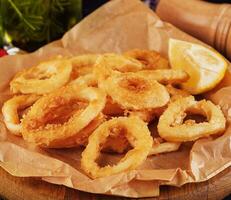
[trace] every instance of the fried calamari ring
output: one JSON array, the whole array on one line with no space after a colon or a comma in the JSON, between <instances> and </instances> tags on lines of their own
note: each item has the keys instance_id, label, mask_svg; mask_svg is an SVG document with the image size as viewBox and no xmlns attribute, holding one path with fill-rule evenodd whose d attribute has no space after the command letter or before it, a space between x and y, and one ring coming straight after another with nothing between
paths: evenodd
<instances>
[{"instance_id":1,"label":"fried calamari ring","mask_svg":"<svg viewBox=\"0 0 231 200\"><path fill-rule=\"evenodd\" d=\"M55 142L64 141L71 137L75 137L75 140L77 140L78 136L81 137L80 131L83 129L93 120L100 114L104 107L106 98L104 92L97 88L87 87L83 87L72 84L55 91L52 93L39 99L31 108L31 109L27 114L22 121L22 132L23 138L27 141L36 143L38 145L42 145L48 147Z\"/></svg>"},{"instance_id":2,"label":"fried calamari ring","mask_svg":"<svg viewBox=\"0 0 231 200\"><path fill-rule=\"evenodd\" d=\"M94 75L91 73L81 76L74 80L70 82L70 84L83 85L81 86L96 87L97 85L97 80L96 80Z\"/></svg>"},{"instance_id":3,"label":"fried calamari ring","mask_svg":"<svg viewBox=\"0 0 231 200\"><path fill-rule=\"evenodd\" d=\"M162 140L164 139L160 138L154 138L153 140L153 144L152 148L149 153L149 157L150 156L158 154L171 152L176 151L178 150L181 144L182 143L176 142L166 142Z\"/></svg>"},{"instance_id":4,"label":"fried calamari ring","mask_svg":"<svg viewBox=\"0 0 231 200\"><path fill-rule=\"evenodd\" d=\"M124 135L121 135L117 133L116 132L115 134L116 130L113 130L113 136L109 136L109 137L106 142L103 146L102 151L105 152L119 153L123 153L127 151L131 148L128 141ZM171 152L176 151L178 150L181 144L180 142L167 142L162 139L163 138L158 137L153 139L153 145L149 153L149 157L150 156L158 154Z\"/></svg>"},{"instance_id":5,"label":"fried calamari ring","mask_svg":"<svg viewBox=\"0 0 231 200\"><path fill-rule=\"evenodd\" d=\"M13 93L34 94L43 94L48 93L54 90L59 88L64 85L68 82L71 74L72 68L71 62L69 61L70 60L57 58L58 59L56 59L41 63L39 65L29 68L17 73L16 75L10 83L10 87Z\"/></svg>"},{"instance_id":6,"label":"fried calamari ring","mask_svg":"<svg viewBox=\"0 0 231 200\"><path fill-rule=\"evenodd\" d=\"M5 124L9 131L14 134L20 136L21 134L21 125L20 118L18 112L34 104L40 97L41 96L36 95L21 95L19 96L15 96L4 103L2 110L3 115Z\"/></svg>"},{"instance_id":7,"label":"fried calamari ring","mask_svg":"<svg viewBox=\"0 0 231 200\"><path fill-rule=\"evenodd\" d=\"M113 74L104 81L101 86L111 98L123 108L129 110L137 110L152 109L161 107L167 104L170 98L169 94L164 86L158 83L157 81L149 79L143 76L141 76L136 73L121 73L117 74Z\"/></svg>"},{"instance_id":8,"label":"fried calamari ring","mask_svg":"<svg viewBox=\"0 0 231 200\"><path fill-rule=\"evenodd\" d=\"M225 125L226 121L224 116L220 108L212 103L211 101L202 100L197 102L192 95L188 97L182 98L170 103L168 107L163 114L159 119L158 128L159 135L167 141L179 142L192 141L202 137L206 137L210 135L220 133L225 130ZM208 122L197 123L193 120L188 121L188 123L184 123L183 121L187 114L187 113L198 114L206 116Z\"/></svg>"},{"instance_id":9,"label":"fried calamari ring","mask_svg":"<svg viewBox=\"0 0 231 200\"><path fill-rule=\"evenodd\" d=\"M128 51L124 53L124 55L129 56L138 60L142 63L143 63L146 69L165 69L169 68L169 64L167 59L163 58L159 53L153 50L144 50L134 49L129 51Z\"/></svg>"},{"instance_id":10,"label":"fried calamari ring","mask_svg":"<svg viewBox=\"0 0 231 200\"><path fill-rule=\"evenodd\" d=\"M105 152L119 153L123 153L129 150L131 147L128 141L124 135L121 135L115 132L117 131L115 129L112 136L110 135L106 142L103 146L102 151ZM149 157L150 156L158 154L171 152L176 151L178 150L181 144L180 142L168 142L159 137L160 138L154 138L153 141L153 145L149 153Z\"/></svg>"},{"instance_id":11,"label":"fried calamari ring","mask_svg":"<svg viewBox=\"0 0 231 200\"><path fill-rule=\"evenodd\" d=\"M97 59L97 63L100 64L102 60L101 59L106 62L107 69L108 68L121 72L133 72L141 70L143 66L142 67L142 63L141 63L135 59L134 59L130 57L117 54L109 53L108 54L104 54L98 61Z\"/></svg>"},{"instance_id":12,"label":"fried calamari ring","mask_svg":"<svg viewBox=\"0 0 231 200\"><path fill-rule=\"evenodd\" d=\"M82 55L76 56L70 59L70 60L72 64L72 79L75 79L80 76L86 75L92 73L94 65L95 65L97 58L98 60L99 55L95 54L86 54Z\"/></svg>"},{"instance_id":13,"label":"fried calamari ring","mask_svg":"<svg viewBox=\"0 0 231 200\"><path fill-rule=\"evenodd\" d=\"M86 146L88 141L88 138L93 132L97 127L105 121L105 118L103 114L100 114L95 118L84 128L77 133L79 134L76 134L63 140L54 140L49 143L49 148L66 148L75 147ZM42 146L44 146L43 144ZM45 147L47 147L46 145Z\"/></svg>"},{"instance_id":14,"label":"fried calamari ring","mask_svg":"<svg viewBox=\"0 0 231 200\"><path fill-rule=\"evenodd\" d=\"M191 95L190 94L189 92L182 89L180 89L176 88L171 85L167 85L166 88L169 93L171 97L171 101L174 101L182 97L186 97Z\"/></svg>"},{"instance_id":15,"label":"fried calamari ring","mask_svg":"<svg viewBox=\"0 0 231 200\"><path fill-rule=\"evenodd\" d=\"M174 84L181 83L187 81L189 77L187 73L182 70L168 69L163 69L161 70L144 70L137 72L137 73L150 79L156 80L157 81L163 84Z\"/></svg>"},{"instance_id":16,"label":"fried calamari ring","mask_svg":"<svg viewBox=\"0 0 231 200\"><path fill-rule=\"evenodd\" d=\"M126 111L125 112L125 116L134 116L138 117L145 122L149 122L155 119L156 113L156 111L152 110L134 110L130 111L128 110Z\"/></svg>"},{"instance_id":17,"label":"fried calamari ring","mask_svg":"<svg viewBox=\"0 0 231 200\"><path fill-rule=\"evenodd\" d=\"M101 56L97 59L93 72L93 73L97 79L99 84L111 75L111 73L116 72L122 72L120 73L129 72L135 72L141 70L143 66L140 62L132 58L120 55L114 54L105 54Z\"/></svg>"},{"instance_id":18,"label":"fried calamari ring","mask_svg":"<svg viewBox=\"0 0 231 200\"><path fill-rule=\"evenodd\" d=\"M143 121L138 118L134 117L126 118L128 117L118 117L120 118L115 118L104 123L99 126L92 134L89 138L87 147L85 149L82 154L81 165L82 169L90 176L93 178L96 178L108 176L119 173L125 171L136 169L147 157L151 149L153 141L147 126ZM96 159L99 157L102 144L104 144L107 139L109 135L113 134L114 129L119 129L120 134L125 135L129 142L134 148L134 149L128 151L124 157L115 165L111 166L100 167L96 162Z\"/></svg>"}]
</instances>

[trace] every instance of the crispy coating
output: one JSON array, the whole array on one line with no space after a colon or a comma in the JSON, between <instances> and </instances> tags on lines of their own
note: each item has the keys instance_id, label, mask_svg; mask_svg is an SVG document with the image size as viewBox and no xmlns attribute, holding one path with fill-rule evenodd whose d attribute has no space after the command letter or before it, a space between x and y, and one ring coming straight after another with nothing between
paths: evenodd
<instances>
[{"instance_id":1,"label":"crispy coating","mask_svg":"<svg viewBox=\"0 0 231 200\"><path fill-rule=\"evenodd\" d=\"M124 171L128 171L137 168L147 157L150 150L152 146L153 141L147 126L143 121L136 117L129 117L131 118L123 117L118 117L120 118L115 118L103 123L95 130L89 138L88 144L84 151L82 152L81 167L90 177L94 178L98 178L108 176L119 173ZM126 154L116 165L110 166L101 167L96 163L96 159L99 157L102 144L104 144L108 136L114 133L118 131L126 137L131 145L132 145L133 149L129 150Z\"/></svg>"},{"instance_id":2,"label":"crispy coating","mask_svg":"<svg viewBox=\"0 0 231 200\"><path fill-rule=\"evenodd\" d=\"M52 140L49 144L49 148L64 148L77 147L86 146L88 142L88 138L93 132L96 128L106 120L104 115L101 113L96 117L84 128L77 133L79 134L75 134L71 136L61 140L60 139L54 140ZM41 144L40 146L44 147L48 147L47 145Z\"/></svg>"},{"instance_id":3,"label":"crispy coating","mask_svg":"<svg viewBox=\"0 0 231 200\"><path fill-rule=\"evenodd\" d=\"M97 87L97 81L93 73L91 73L81 76L70 82L70 84L74 84L79 85L91 87Z\"/></svg>"},{"instance_id":4,"label":"crispy coating","mask_svg":"<svg viewBox=\"0 0 231 200\"><path fill-rule=\"evenodd\" d=\"M169 93L171 97L171 101L174 101L182 97L186 97L191 95L189 92L182 89L175 88L175 87L170 84L166 86L166 88Z\"/></svg>"},{"instance_id":5,"label":"crispy coating","mask_svg":"<svg viewBox=\"0 0 231 200\"><path fill-rule=\"evenodd\" d=\"M130 72L136 72L142 69L143 67L142 63L134 59L133 58L115 54L103 54L105 55L101 55L97 60L94 68L93 73L98 82L99 87L101 86L102 82L103 81L107 79L112 73L121 72L121 73Z\"/></svg>"},{"instance_id":6,"label":"crispy coating","mask_svg":"<svg viewBox=\"0 0 231 200\"><path fill-rule=\"evenodd\" d=\"M101 113L105 105L106 97L104 92L97 88L87 87L82 86L82 87L73 84L62 88L50 94L39 99L31 108L31 109L24 118L22 122L22 134L24 139L30 142L34 142L38 145L42 145L48 147L51 145L53 147L52 143L55 141L63 141L75 135L81 137L80 131L84 128Z\"/></svg>"},{"instance_id":7,"label":"crispy coating","mask_svg":"<svg viewBox=\"0 0 231 200\"><path fill-rule=\"evenodd\" d=\"M167 141L174 142L180 142L193 141L202 137L206 137L213 134L217 134L222 133L225 129L226 120L220 108L212 103L213 102L206 100L196 101L193 96L181 98L169 104L168 107L160 117L158 125L158 131L160 136ZM184 122L184 118L186 117L188 113L204 115L207 119L207 122L196 123L194 120L189 120L188 122Z\"/></svg>"},{"instance_id":8,"label":"crispy coating","mask_svg":"<svg viewBox=\"0 0 231 200\"><path fill-rule=\"evenodd\" d=\"M121 73L117 74L113 74L103 82L102 87L111 98L123 108L129 110L137 110L152 109L161 107L167 104L170 98L169 94L164 86L160 84L156 81L139 75L135 73Z\"/></svg>"},{"instance_id":9,"label":"crispy coating","mask_svg":"<svg viewBox=\"0 0 231 200\"><path fill-rule=\"evenodd\" d=\"M147 122L147 123L155 119L156 113L156 111L154 110L126 110L125 113L126 116L134 116L138 117L145 122Z\"/></svg>"},{"instance_id":10,"label":"crispy coating","mask_svg":"<svg viewBox=\"0 0 231 200\"><path fill-rule=\"evenodd\" d=\"M181 144L180 142L169 142L163 141L163 139L159 137L160 138L154 138L153 140L153 144L152 148L149 153L149 157L150 156L158 154L171 152L176 151L178 150Z\"/></svg>"},{"instance_id":11,"label":"crispy coating","mask_svg":"<svg viewBox=\"0 0 231 200\"><path fill-rule=\"evenodd\" d=\"M144 65L144 69L165 69L169 68L169 65L168 60L163 57L157 52L153 50L148 50L132 49L134 50L130 50L124 53L124 55L129 56L138 60Z\"/></svg>"},{"instance_id":12,"label":"crispy coating","mask_svg":"<svg viewBox=\"0 0 231 200\"><path fill-rule=\"evenodd\" d=\"M37 95L18 95L20 96L15 96L10 99L3 104L2 111L3 115L6 126L10 132L16 135L20 136L21 134L21 124L19 115L19 111L22 110L23 110L32 105L41 97Z\"/></svg>"},{"instance_id":13,"label":"crispy coating","mask_svg":"<svg viewBox=\"0 0 231 200\"><path fill-rule=\"evenodd\" d=\"M182 70L170 69L162 69L160 70L144 70L137 72L137 73L150 79L156 80L157 81L163 84L174 84L181 83L187 81L189 77L187 73Z\"/></svg>"},{"instance_id":14,"label":"crispy coating","mask_svg":"<svg viewBox=\"0 0 231 200\"><path fill-rule=\"evenodd\" d=\"M97 60L97 64L101 65L101 61L106 63L102 63L102 64L107 66L109 69L121 72L135 72L140 70L144 68L143 67L142 63L128 56L118 55L120 54L107 53L109 54L103 54L102 57Z\"/></svg>"},{"instance_id":15,"label":"crispy coating","mask_svg":"<svg viewBox=\"0 0 231 200\"><path fill-rule=\"evenodd\" d=\"M29 68L25 69L22 71L18 72L11 82L10 83L10 88L13 93L34 94L45 94L53 91L61 87L67 83L69 81L72 69L72 67L71 62L67 59L59 58L51 60L39 64L39 65Z\"/></svg>"},{"instance_id":16,"label":"crispy coating","mask_svg":"<svg viewBox=\"0 0 231 200\"><path fill-rule=\"evenodd\" d=\"M76 56L70 59L72 66L72 70L71 79L74 80L79 77L82 76L89 74L91 74L93 72L93 68L99 56L98 54L86 54L82 55Z\"/></svg>"}]
</instances>

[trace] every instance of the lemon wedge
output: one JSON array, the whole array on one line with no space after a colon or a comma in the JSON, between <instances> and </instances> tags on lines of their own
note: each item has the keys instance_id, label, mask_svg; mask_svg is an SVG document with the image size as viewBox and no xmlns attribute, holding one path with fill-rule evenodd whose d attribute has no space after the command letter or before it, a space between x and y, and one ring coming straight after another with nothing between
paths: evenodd
<instances>
[{"instance_id":1,"label":"lemon wedge","mask_svg":"<svg viewBox=\"0 0 231 200\"><path fill-rule=\"evenodd\" d=\"M199 94L207 91L215 87L223 78L225 74L228 64L223 56L222 56L217 52L215 50L204 47L204 46L188 42L174 39L169 39L169 50L168 52L169 56L170 64L173 69L181 69L188 73L190 77L188 81L182 84L182 87L188 91L193 94Z\"/></svg>"}]
</instances>

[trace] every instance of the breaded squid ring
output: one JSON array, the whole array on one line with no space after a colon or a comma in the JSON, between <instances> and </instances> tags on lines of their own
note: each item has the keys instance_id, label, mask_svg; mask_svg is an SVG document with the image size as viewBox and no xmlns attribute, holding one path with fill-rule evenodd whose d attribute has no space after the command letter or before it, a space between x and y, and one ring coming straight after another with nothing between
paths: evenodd
<instances>
[{"instance_id":1,"label":"breaded squid ring","mask_svg":"<svg viewBox=\"0 0 231 200\"><path fill-rule=\"evenodd\" d=\"M124 135L117 134L113 132L113 136L109 136L109 137L104 145L103 144L102 151L104 152L123 153L130 149L131 146L130 146L128 141ZM159 137L160 138L154 138L152 147L148 155L150 156L163 153L167 153L171 152L176 151L178 150L181 144L180 142L168 142Z\"/></svg>"},{"instance_id":2,"label":"breaded squid ring","mask_svg":"<svg viewBox=\"0 0 231 200\"><path fill-rule=\"evenodd\" d=\"M70 84L82 85L85 86L83 85L90 87L96 87L97 85L97 81L95 77L92 73L91 73L81 76L70 82Z\"/></svg>"},{"instance_id":3,"label":"breaded squid ring","mask_svg":"<svg viewBox=\"0 0 231 200\"><path fill-rule=\"evenodd\" d=\"M143 63L146 69L165 69L169 68L169 65L168 60L163 57L157 52L153 50L144 50L134 49L129 51L128 51L124 53L124 55L129 56L138 60L142 63Z\"/></svg>"},{"instance_id":4,"label":"breaded squid ring","mask_svg":"<svg viewBox=\"0 0 231 200\"><path fill-rule=\"evenodd\" d=\"M171 101L174 101L182 97L187 97L192 95L189 93L189 92L182 89L180 89L176 88L169 84L170 85L166 85L166 88L169 93L171 97Z\"/></svg>"},{"instance_id":5,"label":"breaded squid ring","mask_svg":"<svg viewBox=\"0 0 231 200\"><path fill-rule=\"evenodd\" d=\"M134 59L133 58L115 54L105 54L101 56L97 59L93 72L93 73L97 79L99 84L103 81L114 72L122 72L120 73L129 72L135 72L141 70L143 67L142 63Z\"/></svg>"},{"instance_id":6,"label":"breaded squid ring","mask_svg":"<svg viewBox=\"0 0 231 200\"><path fill-rule=\"evenodd\" d=\"M132 111L127 110L126 112L125 110L125 115L128 116L134 116L138 117L143 120L143 121L148 123L149 122L155 119L156 115L155 116L156 112L157 111L151 110L130 110Z\"/></svg>"},{"instance_id":7,"label":"breaded squid ring","mask_svg":"<svg viewBox=\"0 0 231 200\"><path fill-rule=\"evenodd\" d=\"M70 59L70 60L72 64L72 79L76 79L77 77L86 75L92 73L94 65L95 65L97 58L98 60L99 55L97 54L86 54L82 55L76 56Z\"/></svg>"},{"instance_id":8,"label":"breaded squid ring","mask_svg":"<svg viewBox=\"0 0 231 200\"><path fill-rule=\"evenodd\" d=\"M133 72L141 70L143 66L142 67L142 63L128 56L121 55L117 54L109 53L108 54L104 54L97 62L99 65L102 60L99 60L101 59L106 62L106 66L111 69L114 70L121 72Z\"/></svg>"},{"instance_id":9,"label":"breaded squid ring","mask_svg":"<svg viewBox=\"0 0 231 200\"><path fill-rule=\"evenodd\" d=\"M162 84L174 84L181 83L187 81L189 77L187 73L182 70L178 69L179 70L173 69L164 69L160 70L144 70L137 72L137 73L150 79L156 80Z\"/></svg>"},{"instance_id":10,"label":"breaded squid ring","mask_svg":"<svg viewBox=\"0 0 231 200\"><path fill-rule=\"evenodd\" d=\"M97 117L92 120L87 126L78 132L78 134L76 134L71 137L67 138L64 140L54 140L49 143L49 148L66 148L75 147L86 146L88 141L88 138L93 132L97 127L105 121L105 117L104 115L100 113ZM42 146L44 146L43 144Z\"/></svg>"},{"instance_id":11,"label":"breaded squid ring","mask_svg":"<svg viewBox=\"0 0 231 200\"><path fill-rule=\"evenodd\" d=\"M10 83L10 87L13 93L34 94L43 94L48 93L54 90L59 88L64 85L69 81L72 69L72 66L70 61L66 59L62 59L59 58L41 63L39 65L29 68L26 69L17 73L16 75Z\"/></svg>"},{"instance_id":12,"label":"breaded squid ring","mask_svg":"<svg viewBox=\"0 0 231 200\"><path fill-rule=\"evenodd\" d=\"M123 114L124 110L116 103L109 97L107 97L106 100L106 104L103 110L103 114L108 115L119 115ZM97 85L97 80L95 78L94 74L90 73L90 74L85 75L78 78L70 82L70 84L73 84L85 86L89 86L96 87Z\"/></svg>"},{"instance_id":13,"label":"breaded squid ring","mask_svg":"<svg viewBox=\"0 0 231 200\"><path fill-rule=\"evenodd\" d=\"M3 107L2 108L2 112L4 119L5 124L9 131L14 134L20 136L21 136L21 124L18 113L19 110L22 110L34 104L40 97L41 96L35 95L22 95L18 96L15 96L4 103Z\"/></svg>"},{"instance_id":14,"label":"breaded squid ring","mask_svg":"<svg viewBox=\"0 0 231 200\"><path fill-rule=\"evenodd\" d=\"M118 74L113 74L104 81L101 86L111 98L123 108L126 109L136 110L153 109L161 107L167 104L170 98L169 94L164 86L154 80L146 78L145 76L141 76L136 73L120 73Z\"/></svg>"},{"instance_id":15,"label":"breaded squid ring","mask_svg":"<svg viewBox=\"0 0 231 200\"><path fill-rule=\"evenodd\" d=\"M197 102L192 95L188 97L180 98L175 101L170 103L168 107L159 119L158 127L158 131L160 136L167 141L178 142L194 141L195 140L202 137L206 137L213 134L217 134L223 132L225 129L226 120L220 108L212 103L211 101L202 100ZM195 121L191 120L187 122L183 123L184 118L186 117L187 113L199 114L207 117L208 122L195 123Z\"/></svg>"},{"instance_id":16,"label":"breaded squid ring","mask_svg":"<svg viewBox=\"0 0 231 200\"><path fill-rule=\"evenodd\" d=\"M82 154L81 165L82 169L92 178L96 178L108 176L119 173L125 171L136 169L147 157L150 150L152 146L153 141L146 123L138 118L134 117L126 118L128 117L118 117L103 123L92 133L93 134L89 137L88 144ZM109 135L113 134L115 128L116 132L118 128L121 135L122 134L127 138L129 142L133 147L133 149L129 150L126 154L116 165L110 166L101 167L96 163L96 159L99 157L100 153L101 147L106 141Z\"/></svg>"},{"instance_id":17,"label":"breaded squid ring","mask_svg":"<svg viewBox=\"0 0 231 200\"><path fill-rule=\"evenodd\" d=\"M87 125L99 115L105 106L106 97L104 92L97 88L79 86L72 84L74 85L69 85L53 92L48 95L41 98L32 106L30 111L27 114L22 121L22 134L24 139L29 142L33 142L39 145L49 147L50 145L53 147L52 143L60 141L64 142L70 138L76 136L75 139L76 141L78 136L81 137L83 136L79 132L84 129Z\"/></svg>"},{"instance_id":18,"label":"breaded squid ring","mask_svg":"<svg viewBox=\"0 0 231 200\"><path fill-rule=\"evenodd\" d=\"M149 157L150 156L158 154L171 152L176 151L178 150L181 144L180 142L167 142L162 140L164 139L158 138L154 138L153 140L153 144L152 148L149 153Z\"/></svg>"}]
</instances>

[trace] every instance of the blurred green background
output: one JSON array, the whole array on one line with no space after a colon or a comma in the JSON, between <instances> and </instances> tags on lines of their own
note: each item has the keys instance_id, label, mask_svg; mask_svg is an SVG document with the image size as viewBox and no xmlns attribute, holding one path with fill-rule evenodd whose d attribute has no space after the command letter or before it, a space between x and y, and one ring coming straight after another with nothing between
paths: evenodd
<instances>
[{"instance_id":1,"label":"blurred green background","mask_svg":"<svg viewBox=\"0 0 231 200\"><path fill-rule=\"evenodd\" d=\"M49 42L60 38L63 34L65 32L75 24L82 18L82 0L0 0L0 46L11 43L16 46L24 50L28 51L32 51Z\"/></svg>"}]
</instances>

